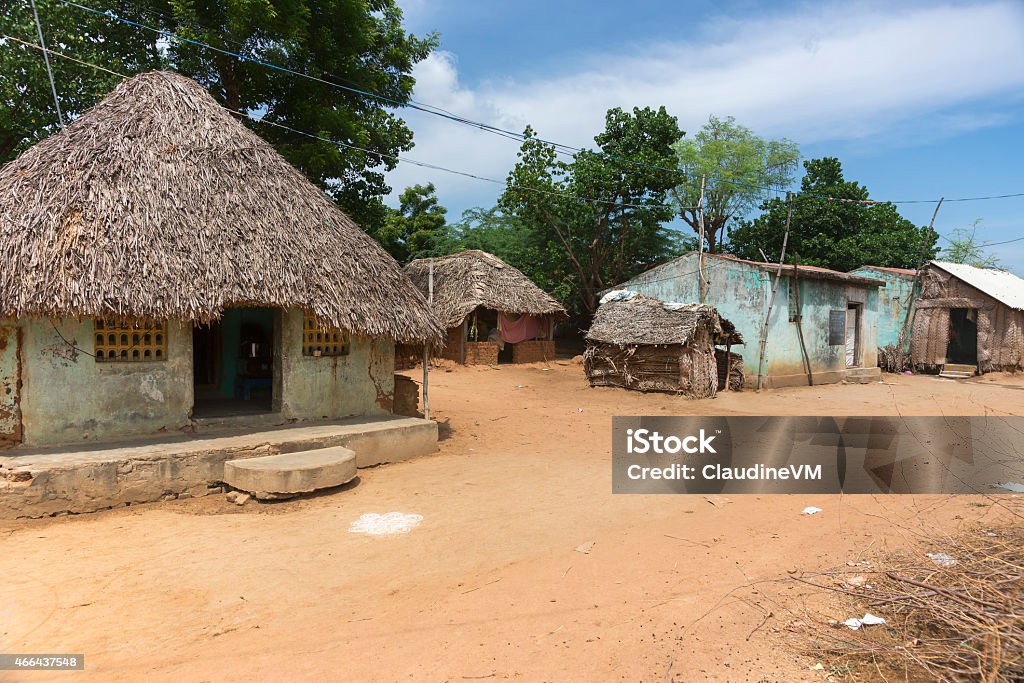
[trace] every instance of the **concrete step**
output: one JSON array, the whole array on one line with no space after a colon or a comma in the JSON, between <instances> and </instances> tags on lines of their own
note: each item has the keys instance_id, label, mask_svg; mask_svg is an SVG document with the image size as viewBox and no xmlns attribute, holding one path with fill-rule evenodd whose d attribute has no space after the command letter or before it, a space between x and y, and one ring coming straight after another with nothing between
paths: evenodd
<instances>
[{"instance_id":1,"label":"concrete step","mask_svg":"<svg viewBox=\"0 0 1024 683\"><path fill-rule=\"evenodd\" d=\"M271 499L284 498L342 485L352 480L356 476L357 468L355 451L338 446L319 449L259 457L230 460L224 463L224 482L236 489L251 493L258 499Z\"/></svg>"},{"instance_id":2,"label":"concrete step","mask_svg":"<svg viewBox=\"0 0 1024 683\"><path fill-rule=\"evenodd\" d=\"M868 383L881 381L881 368L877 367L859 367L847 368L844 381L851 383L867 384Z\"/></svg>"},{"instance_id":3,"label":"concrete step","mask_svg":"<svg viewBox=\"0 0 1024 683\"><path fill-rule=\"evenodd\" d=\"M977 372L977 366L966 364L944 364L940 372L940 376L950 378L966 378L973 377Z\"/></svg>"}]
</instances>

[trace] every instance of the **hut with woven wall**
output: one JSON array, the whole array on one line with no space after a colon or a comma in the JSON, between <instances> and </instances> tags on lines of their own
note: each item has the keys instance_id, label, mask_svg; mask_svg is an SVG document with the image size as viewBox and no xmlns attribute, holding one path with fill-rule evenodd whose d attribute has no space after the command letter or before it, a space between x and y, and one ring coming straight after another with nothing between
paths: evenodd
<instances>
[{"instance_id":1,"label":"hut with woven wall","mask_svg":"<svg viewBox=\"0 0 1024 683\"><path fill-rule=\"evenodd\" d=\"M607 299L599 307L586 337L587 347L584 356L584 368L591 386L614 386L643 391L656 391L682 394L692 398L714 397L720 386L736 390L743 387L742 357L728 350L722 351L715 348L716 343L728 346L744 343L732 324L720 318L715 308L706 305L665 303L654 298L629 292L618 298Z\"/></svg>"},{"instance_id":2,"label":"hut with woven wall","mask_svg":"<svg viewBox=\"0 0 1024 683\"><path fill-rule=\"evenodd\" d=\"M948 365L967 365L967 374L1024 370L1024 280L1009 272L932 260L921 273L921 297L917 300L913 321L911 343L911 357L915 369L924 372L938 372ZM956 367L953 372L964 370Z\"/></svg>"},{"instance_id":3,"label":"hut with woven wall","mask_svg":"<svg viewBox=\"0 0 1024 683\"><path fill-rule=\"evenodd\" d=\"M75 121L0 168L0 356L0 437L9 444L59 444L178 430L198 416L269 412L286 419L328 418L389 413L392 405L394 343L440 343L444 328L396 262L269 144L241 124L197 83L174 73L150 72L129 79Z\"/></svg>"},{"instance_id":4,"label":"hut with woven wall","mask_svg":"<svg viewBox=\"0 0 1024 683\"><path fill-rule=\"evenodd\" d=\"M468 250L453 255L414 260L405 267L405 272L424 295L431 296L431 276L433 308L448 332L442 357L464 364L495 364L499 362L524 363L553 360L555 351L553 335L555 323L567 315L563 306L520 271L493 255L479 250Z\"/></svg>"}]
</instances>

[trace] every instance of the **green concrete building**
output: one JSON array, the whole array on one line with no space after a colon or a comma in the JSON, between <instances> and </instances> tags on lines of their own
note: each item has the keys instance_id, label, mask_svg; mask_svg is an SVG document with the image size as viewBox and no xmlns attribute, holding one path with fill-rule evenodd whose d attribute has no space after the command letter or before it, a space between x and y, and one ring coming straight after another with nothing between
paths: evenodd
<instances>
[{"instance_id":1,"label":"green concrete building","mask_svg":"<svg viewBox=\"0 0 1024 683\"><path fill-rule=\"evenodd\" d=\"M94 108L0 169L0 357L0 442L8 446L65 444L171 432L189 427L196 419L271 413L293 420L388 414L392 407L394 343L439 344L445 330L396 262L269 144L242 125L195 82L173 73L151 72L126 80Z\"/></svg>"},{"instance_id":2,"label":"green concrete building","mask_svg":"<svg viewBox=\"0 0 1024 683\"><path fill-rule=\"evenodd\" d=\"M705 254L703 269L697 252L691 252L647 271L616 287L653 297L664 302L705 303L714 307L722 317L729 320L745 340L745 346L732 349L741 352L747 384L756 383L760 361L760 336L766 317L769 321L763 372L765 385L771 387L831 383L847 380L866 381L881 378L877 363L877 336L880 291L886 284L880 279L809 266L784 265L779 276L779 265L745 260L722 254ZM781 277L774 304L768 317L774 277Z\"/></svg>"}]
</instances>

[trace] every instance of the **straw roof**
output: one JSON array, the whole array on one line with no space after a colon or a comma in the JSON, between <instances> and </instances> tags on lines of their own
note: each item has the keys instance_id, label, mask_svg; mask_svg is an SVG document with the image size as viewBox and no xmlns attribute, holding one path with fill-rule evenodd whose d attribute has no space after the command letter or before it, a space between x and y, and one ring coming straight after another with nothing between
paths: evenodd
<instances>
[{"instance_id":1,"label":"straw roof","mask_svg":"<svg viewBox=\"0 0 1024 683\"><path fill-rule=\"evenodd\" d=\"M182 319L207 322L218 318L226 306L277 306L309 309L324 323L353 333L409 341L439 340L444 332L419 291L409 281L395 261L268 143L242 125L195 82L174 73L149 72L124 81L112 93L61 132L42 141L0 170L0 317L108 315Z\"/></svg>"},{"instance_id":2,"label":"straw roof","mask_svg":"<svg viewBox=\"0 0 1024 683\"><path fill-rule=\"evenodd\" d=\"M447 328L458 326L472 311L481 306L501 312L518 314L566 316L566 311L560 303L538 287L520 271L487 252L476 250L467 250L454 255L413 261L405 267L405 271L423 294L427 294L430 264L434 265L433 288L434 309Z\"/></svg>"},{"instance_id":3,"label":"straw roof","mask_svg":"<svg viewBox=\"0 0 1024 683\"><path fill-rule=\"evenodd\" d=\"M608 301L598 308L586 337L587 341L623 346L642 345L686 345L692 340L697 329L702 325L711 326L711 339L717 339L716 343L742 344L742 339L730 322L721 318L714 307L700 304L666 304L655 298L638 294L629 299Z\"/></svg>"}]
</instances>

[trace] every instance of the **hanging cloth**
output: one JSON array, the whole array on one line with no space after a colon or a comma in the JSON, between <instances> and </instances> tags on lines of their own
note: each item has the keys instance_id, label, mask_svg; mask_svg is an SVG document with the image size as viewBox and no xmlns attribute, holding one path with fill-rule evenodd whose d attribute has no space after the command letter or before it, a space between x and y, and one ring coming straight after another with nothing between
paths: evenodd
<instances>
[{"instance_id":1,"label":"hanging cloth","mask_svg":"<svg viewBox=\"0 0 1024 683\"><path fill-rule=\"evenodd\" d=\"M549 328L547 317L527 315L516 316L512 314L499 313L498 317L500 336L507 343L515 344L523 341L547 336Z\"/></svg>"}]
</instances>

